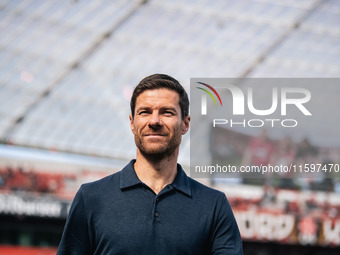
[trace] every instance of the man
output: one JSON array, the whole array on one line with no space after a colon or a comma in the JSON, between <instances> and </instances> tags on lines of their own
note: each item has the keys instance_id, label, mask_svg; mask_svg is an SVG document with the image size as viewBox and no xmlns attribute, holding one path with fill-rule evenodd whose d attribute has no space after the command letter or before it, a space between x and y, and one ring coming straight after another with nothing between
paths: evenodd
<instances>
[{"instance_id":1,"label":"man","mask_svg":"<svg viewBox=\"0 0 340 255\"><path fill-rule=\"evenodd\" d=\"M156 74L144 78L134 90L131 100L131 107L130 124L137 148L136 160L132 160L123 170L98 181L82 185L75 197L71 207L59 248L58 254L145 254L149 255L160 254L191 254L195 255L206 254L242 254L242 244L238 228L230 207L224 194L203 185L186 176L182 168L177 162L181 138L188 130L190 121L188 96L182 86L172 77L161 74Z\"/></svg>"}]
</instances>

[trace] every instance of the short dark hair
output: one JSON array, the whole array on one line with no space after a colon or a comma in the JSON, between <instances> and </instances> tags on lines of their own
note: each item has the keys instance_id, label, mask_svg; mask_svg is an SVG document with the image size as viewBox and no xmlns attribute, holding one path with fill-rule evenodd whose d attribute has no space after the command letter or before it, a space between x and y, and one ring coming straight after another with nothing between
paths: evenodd
<instances>
[{"instance_id":1,"label":"short dark hair","mask_svg":"<svg viewBox=\"0 0 340 255\"><path fill-rule=\"evenodd\" d=\"M134 90L131 99L130 104L132 117L134 117L134 113L136 104L137 97L143 92L147 90L151 90L164 88L167 89L172 90L178 93L179 97L179 103L181 110L181 115L183 120L189 113L189 101L188 96L185 90L181 84L177 80L170 76L165 74L154 74L149 76L148 76L141 80Z\"/></svg>"}]
</instances>

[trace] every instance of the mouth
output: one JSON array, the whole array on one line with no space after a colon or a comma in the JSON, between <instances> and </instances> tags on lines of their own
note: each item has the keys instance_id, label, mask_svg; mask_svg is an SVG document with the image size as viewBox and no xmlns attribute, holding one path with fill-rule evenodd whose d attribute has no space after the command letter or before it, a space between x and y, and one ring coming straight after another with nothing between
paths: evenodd
<instances>
[{"instance_id":1,"label":"mouth","mask_svg":"<svg viewBox=\"0 0 340 255\"><path fill-rule=\"evenodd\" d=\"M149 137L162 137L167 135L163 134L159 134L155 133L157 134L147 134L144 136Z\"/></svg>"}]
</instances>

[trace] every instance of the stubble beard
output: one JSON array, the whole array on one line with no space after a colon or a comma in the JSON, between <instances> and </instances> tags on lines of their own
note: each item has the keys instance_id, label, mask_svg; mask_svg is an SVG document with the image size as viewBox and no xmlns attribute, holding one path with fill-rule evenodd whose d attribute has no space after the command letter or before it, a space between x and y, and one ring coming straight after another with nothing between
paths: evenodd
<instances>
[{"instance_id":1,"label":"stubble beard","mask_svg":"<svg viewBox=\"0 0 340 255\"><path fill-rule=\"evenodd\" d=\"M156 162L166 158L170 157L175 153L179 146L181 142L181 135L178 130L176 130L173 135L173 137L169 140L167 144L162 144L156 147L157 146L150 146L144 142L142 136L140 135L135 135L135 141L136 145L139 150L140 153L147 159L153 162Z\"/></svg>"}]
</instances>

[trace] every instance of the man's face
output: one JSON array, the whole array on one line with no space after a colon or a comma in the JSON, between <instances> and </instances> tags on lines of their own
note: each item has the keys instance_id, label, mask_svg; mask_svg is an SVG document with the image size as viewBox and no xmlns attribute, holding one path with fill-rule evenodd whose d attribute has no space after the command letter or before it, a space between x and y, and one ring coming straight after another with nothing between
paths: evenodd
<instances>
[{"instance_id":1,"label":"man's face","mask_svg":"<svg viewBox=\"0 0 340 255\"><path fill-rule=\"evenodd\" d=\"M186 133L189 127L190 117L188 116L182 120L179 102L179 96L177 92L167 89L157 89L153 90L146 90L137 97L134 116L130 115L130 126L135 138L135 142L139 151L145 156L150 156L154 158L160 159L166 156L172 155L176 150L177 152L181 141L181 136Z\"/></svg>"}]
</instances>

